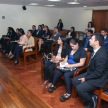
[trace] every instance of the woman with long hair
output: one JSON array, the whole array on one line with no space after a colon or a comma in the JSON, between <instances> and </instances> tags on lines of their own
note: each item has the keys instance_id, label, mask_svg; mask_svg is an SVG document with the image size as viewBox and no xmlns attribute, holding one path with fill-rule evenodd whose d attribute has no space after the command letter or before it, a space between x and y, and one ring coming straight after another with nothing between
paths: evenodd
<instances>
[{"instance_id":1,"label":"woman with long hair","mask_svg":"<svg viewBox=\"0 0 108 108\"><path fill-rule=\"evenodd\" d=\"M67 40L65 36L60 36L58 39L58 43L55 48L53 55L52 60L47 62L44 67L44 80L45 80L43 84L44 87L47 83L49 85L45 88L49 88L52 84L53 78L54 73L53 75L53 71L55 68L55 66L58 61L64 60L64 59L66 56L67 48L68 50ZM49 74L49 78L48 80L48 76Z\"/></svg>"}]
</instances>

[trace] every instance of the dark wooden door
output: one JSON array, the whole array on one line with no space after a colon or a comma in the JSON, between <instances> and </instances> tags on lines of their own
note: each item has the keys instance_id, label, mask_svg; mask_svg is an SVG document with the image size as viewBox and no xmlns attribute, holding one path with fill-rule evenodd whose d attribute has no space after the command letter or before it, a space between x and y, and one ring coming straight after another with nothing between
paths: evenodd
<instances>
[{"instance_id":1,"label":"dark wooden door","mask_svg":"<svg viewBox=\"0 0 108 108\"><path fill-rule=\"evenodd\" d=\"M106 28L108 29L108 10L94 10L93 13L93 22L95 30L95 33L100 33L101 31L101 29Z\"/></svg>"}]
</instances>

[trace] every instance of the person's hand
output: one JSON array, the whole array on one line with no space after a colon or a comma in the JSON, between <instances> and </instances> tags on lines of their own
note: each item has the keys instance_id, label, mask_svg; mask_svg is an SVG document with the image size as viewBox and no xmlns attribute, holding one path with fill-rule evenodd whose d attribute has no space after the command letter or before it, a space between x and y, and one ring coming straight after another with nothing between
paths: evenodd
<instances>
[{"instance_id":1,"label":"person's hand","mask_svg":"<svg viewBox=\"0 0 108 108\"><path fill-rule=\"evenodd\" d=\"M52 58L52 62L55 63L55 58Z\"/></svg>"},{"instance_id":2,"label":"person's hand","mask_svg":"<svg viewBox=\"0 0 108 108\"><path fill-rule=\"evenodd\" d=\"M86 51L89 49L85 48L83 49Z\"/></svg>"},{"instance_id":3,"label":"person's hand","mask_svg":"<svg viewBox=\"0 0 108 108\"><path fill-rule=\"evenodd\" d=\"M61 65L64 65L65 63L66 62L61 62Z\"/></svg>"},{"instance_id":4,"label":"person's hand","mask_svg":"<svg viewBox=\"0 0 108 108\"><path fill-rule=\"evenodd\" d=\"M72 66L68 64L69 65L64 66L68 68L69 68L73 67Z\"/></svg>"},{"instance_id":5,"label":"person's hand","mask_svg":"<svg viewBox=\"0 0 108 108\"><path fill-rule=\"evenodd\" d=\"M81 83L85 82L85 78L81 78L77 80L81 80Z\"/></svg>"}]
</instances>

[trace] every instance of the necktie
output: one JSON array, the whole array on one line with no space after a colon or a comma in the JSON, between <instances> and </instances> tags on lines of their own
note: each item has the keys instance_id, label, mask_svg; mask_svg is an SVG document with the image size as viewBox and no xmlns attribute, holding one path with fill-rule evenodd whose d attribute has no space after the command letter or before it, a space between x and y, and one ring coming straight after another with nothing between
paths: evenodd
<instances>
[{"instance_id":1,"label":"necktie","mask_svg":"<svg viewBox=\"0 0 108 108\"><path fill-rule=\"evenodd\" d=\"M89 61L88 67L90 63L94 56L94 51L93 51Z\"/></svg>"}]
</instances>

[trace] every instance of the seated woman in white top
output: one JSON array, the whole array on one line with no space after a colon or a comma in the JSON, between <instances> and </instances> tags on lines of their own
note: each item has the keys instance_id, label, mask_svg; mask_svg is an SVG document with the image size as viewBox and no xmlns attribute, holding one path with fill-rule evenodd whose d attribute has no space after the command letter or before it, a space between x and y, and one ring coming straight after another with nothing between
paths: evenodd
<instances>
[{"instance_id":1,"label":"seated woman in white top","mask_svg":"<svg viewBox=\"0 0 108 108\"><path fill-rule=\"evenodd\" d=\"M33 38L32 35L32 31L30 30L27 31L27 37L24 33L24 35L21 36L23 37L20 37L20 41L17 43L19 44L15 49L14 53L13 54L10 58L10 60L14 58L16 54L16 59L14 65L16 65L20 62L18 61L19 53L23 51L24 48L29 47L35 46L34 36Z\"/></svg>"},{"instance_id":2,"label":"seated woman in white top","mask_svg":"<svg viewBox=\"0 0 108 108\"><path fill-rule=\"evenodd\" d=\"M95 29L92 22L88 22L88 28L85 29L85 33L89 32L88 31L88 30L92 30L94 34L95 30Z\"/></svg>"}]
</instances>

